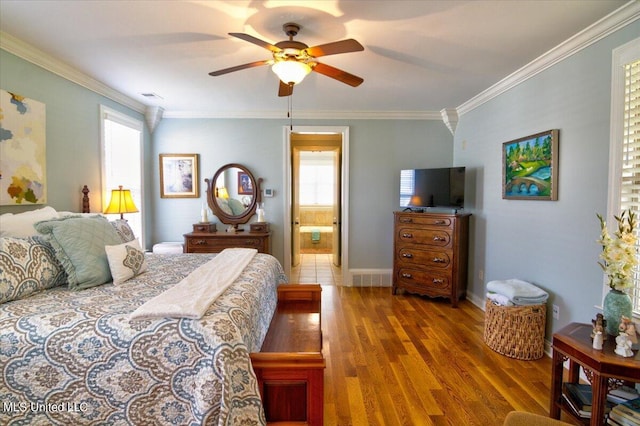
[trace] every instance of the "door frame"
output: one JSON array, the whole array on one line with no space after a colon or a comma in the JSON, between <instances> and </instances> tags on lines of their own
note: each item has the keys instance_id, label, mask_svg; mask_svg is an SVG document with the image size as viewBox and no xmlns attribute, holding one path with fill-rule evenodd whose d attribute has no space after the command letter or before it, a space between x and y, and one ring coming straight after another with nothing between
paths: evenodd
<instances>
[{"instance_id":1,"label":"door frame","mask_svg":"<svg viewBox=\"0 0 640 426\"><path fill-rule=\"evenodd\" d=\"M341 189L341 253L342 285L350 287L348 262L349 210L349 126L293 126L293 130L288 126L283 126L284 158L284 174L283 178L284 186L283 230L284 234L284 271L287 277L291 277L291 210L292 206L291 179L292 172L291 155L291 133L329 133L342 135L341 148L342 155L341 176L342 174Z\"/></svg>"}]
</instances>

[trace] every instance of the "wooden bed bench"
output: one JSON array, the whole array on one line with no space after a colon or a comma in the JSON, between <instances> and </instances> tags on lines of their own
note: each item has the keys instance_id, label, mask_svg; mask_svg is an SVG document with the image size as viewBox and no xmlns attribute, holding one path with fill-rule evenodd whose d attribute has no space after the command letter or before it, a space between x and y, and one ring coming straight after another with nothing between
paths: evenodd
<instances>
[{"instance_id":1,"label":"wooden bed bench","mask_svg":"<svg viewBox=\"0 0 640 426\"><path fill-rule=\"evenodd\" d=\"M267 422L272 425L282 424L323 425L323 406L324 390L323 381L325 362L322 352L321 307L321 286L317 284L287 284L278 286L278 304L260 353L251 353L252 364L258 380Z\"/></svg>"}]
</instances>

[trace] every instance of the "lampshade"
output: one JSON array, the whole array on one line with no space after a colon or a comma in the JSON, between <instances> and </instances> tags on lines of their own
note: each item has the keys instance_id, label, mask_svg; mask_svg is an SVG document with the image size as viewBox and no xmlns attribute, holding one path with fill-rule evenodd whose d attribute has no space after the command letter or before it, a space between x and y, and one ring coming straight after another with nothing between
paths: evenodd
<instances>
[{"instance_id":1,"label":"lampshade","mask_svg":"<svg viewBox=\"0 0 640 426\"><path fill-rule=\"evenodd\" d=\"M119 185L119 189L112 189L111 200L108 206L103 213L108 214L120 214L122 220L124 213L135 213L139 211L135 205L131 196L131 192L127 189L123 189L123 187Z\"/></svg>"},{"instance_id":2,"label":"lampshade","mask_svg":"<svg viewBox=\"0 0 640 426\"><path fill-rule=\"evenodd\" d=\"M217 188L217 197L219 198L228 199L229 197L228 193L225 187L221 187Z\"/></svg>"},{"instance_id":3,"label":"lampshade","mask_svg":"<svg viewBox=\"0 0 640 426\"><path fill-rule=\"evenodd\" d=\"M409 206L414 206L418 207L422 206L422 200L420 196L414 195L410 198Z\"/></svg>"},{"instance_id":4,"label":"lampshade","mask_svg":"<svg viewBox=\"0 0 640 426\"><path fill-rule=\"evenodd\" d=\"M294 60L284 60L275 63L272 67L273 72L277 75L282 82L286 84L299 84L311 70L311 68L308 64Z\"/></svg>"}]
</instances>

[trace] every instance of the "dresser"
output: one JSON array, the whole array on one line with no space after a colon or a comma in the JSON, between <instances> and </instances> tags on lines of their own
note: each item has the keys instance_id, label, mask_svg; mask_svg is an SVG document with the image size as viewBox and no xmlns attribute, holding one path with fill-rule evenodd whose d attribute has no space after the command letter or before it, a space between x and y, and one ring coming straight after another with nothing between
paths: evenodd
<instances>
[{"instance_id":1,"label":"dresser","mask_svg":"<svg viewBox=\"0 0 640 426\"><path fill-rule=\"evenodd\" d=\"M431 297L442 297L450 299L452 306L457 307L458 301L466 296L469 222L470 214L394 212L394 253L392 287L395 295L399 290Z\"/></svg>"},{"instance_id":2,"label":"dresser","mask_svg":"<svg viewBox=\"0 0 640 426\"><path fill-rule=\"evenodd\" d=\"M226 248L256 248L258 252L270 254L271 252L270 232L251 232L245 231L234 233L223 232L192 232L184 235L184 253L217 253Z\"/></svg>"}]
</instances>

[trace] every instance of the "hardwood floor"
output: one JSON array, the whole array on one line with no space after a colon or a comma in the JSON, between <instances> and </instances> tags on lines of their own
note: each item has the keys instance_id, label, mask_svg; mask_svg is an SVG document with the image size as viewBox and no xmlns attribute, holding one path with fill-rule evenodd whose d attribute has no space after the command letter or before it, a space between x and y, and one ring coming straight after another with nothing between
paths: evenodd
<instances>
[{"instance_id":1,"label":"hardwood floor","mask_svg":"<svg viewBox=\"0 0 640 426\"><path fill-rule=\"evenodd\" d=\"M550 388L551 359L546 356L537 361L521 361L502 356L483 343L484 312L466 300L455 310L447 301L410 295L392 296L390 288L357 288L323 285L322 325L327 366L325 373L325 425L501 425L508 411L519 410L548 415Z\"/></svg>"}]
</instances>

